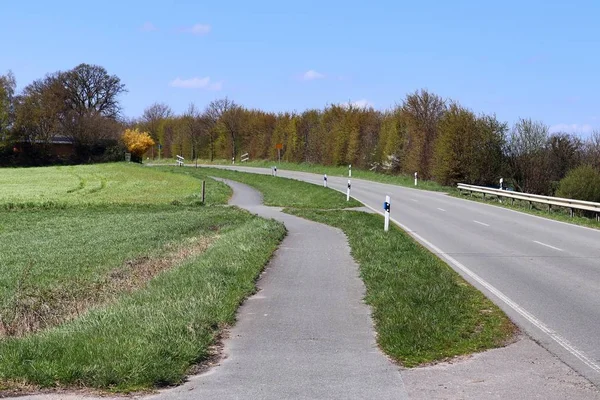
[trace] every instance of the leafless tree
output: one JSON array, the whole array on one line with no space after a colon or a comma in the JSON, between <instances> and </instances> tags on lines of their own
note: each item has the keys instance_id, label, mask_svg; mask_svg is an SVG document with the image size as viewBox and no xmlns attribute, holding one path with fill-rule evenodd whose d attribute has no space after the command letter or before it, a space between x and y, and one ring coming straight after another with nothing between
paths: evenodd
<instances>
[{"instance_id":1,"label":"leafless tree","mask_svg":"<svg viewBox=\"0 0 600 400\"><path fill-rule=\"evenodd\" d=\"M242 122L244 115L244 109L233 101L226 98L213 101L207 106L204 113L210 126L210 131L213 131L217 124L221 123L229 135L231 143L232 158L235 158L237 153L237 142L239 134L242 128ZM212 149L214 140L211 136L210 142L211 150L211 161L213 152Z\"/></svg>"},{"instance_id":2,"label":"leafless tree","mask_svg":"<svg viewBox=\"0 0 600 400\"><path fill-rule=\"evenodd\" d=\"M406 96L402 106L402 110L408 117L409 125L407 145L407 166L410 171L419 171L423 178L429 178L434 149L434 144L436 140L438 131L438 124L443 115L446 110L446 103L441 97L422 89Z\"/></svg>"},{"instance_id":3,"label":"leafless tree","mask_svg":"<svg viewBox=\"0 0 600 400\"><path fill-rule=\"evenodd\" d=\"M520 119L513 128L509 136L506 151L508 159L508 169L513 182L519 191L541 194L549 194L550 189L550 178L548 172L548 157L547 146L549 135L549 128L545 124L527 119Z\"/></svg>"}]
</instances>

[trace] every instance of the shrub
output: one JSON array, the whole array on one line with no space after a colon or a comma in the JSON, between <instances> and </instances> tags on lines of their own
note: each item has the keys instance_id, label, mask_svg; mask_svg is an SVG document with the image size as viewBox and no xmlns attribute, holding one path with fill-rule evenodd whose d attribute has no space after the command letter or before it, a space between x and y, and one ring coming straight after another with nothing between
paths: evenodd
<instances>
[{"instance_id":1,"label":"shrub","mask_svg":"<svg viewBox=\"0 0 600 400\"><path fill-rule=\"evenodd\" d=\"M556 195L560 197L596 202L600 202L600 172L589 165L583 165L568 172L567 176L560 181Z\"/></svg>"},{"instance_id":2,"label":"shrub","mask_svg":"<svg viewBox=\"0 0 600 400\"><path fill-rule=\"evenodd\" d=\"M154 141L147 132L141 132L137 129L126 129L122 137L124 143L128 150L132 155L132 160L140 160L145 152L156 143Z\"/></svg>"}]
</instances>

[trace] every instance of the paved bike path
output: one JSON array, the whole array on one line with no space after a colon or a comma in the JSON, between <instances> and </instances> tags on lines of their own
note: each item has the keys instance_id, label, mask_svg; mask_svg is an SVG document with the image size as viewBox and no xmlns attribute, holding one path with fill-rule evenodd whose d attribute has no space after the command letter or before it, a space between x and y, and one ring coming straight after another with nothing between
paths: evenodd
<instances>
[{"instance_id":1,"label":"paved bike path","mask_svg":"<svg viewBox=\"0 0 600 400\"><path fill-rule=\"evenodd\" d=\"M365 289L359 275L358 266L351 256L346 237L340 230L283 213L279 209L263 206L260 193L242 184L226 181L235 191L230 203L267 218L273 218L284 223L289 232L258 283L258 292L246 301L239 311L238 320L225 343L225 358L220 365L180 387L150 398L157 399L402 399L407 398L398 366L387 359L377 346L369 308L362 300Z\"/></svg>"}]
</instances>

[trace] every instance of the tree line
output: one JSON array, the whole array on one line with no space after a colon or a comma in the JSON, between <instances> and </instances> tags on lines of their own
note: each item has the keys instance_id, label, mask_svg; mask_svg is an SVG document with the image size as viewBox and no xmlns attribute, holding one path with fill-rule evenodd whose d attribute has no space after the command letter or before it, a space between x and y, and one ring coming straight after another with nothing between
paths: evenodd
<instances>
[{"instance_id":1,"label":"tree line","mask_svg":"<svg viewBox=\"0 0 600 400\"><path fill-rule=\"evenodd\" d=\"M445 99L427 90L419 90L408 94L393 108L383 111L346 104L332 104L320 109L276 113L247 108L227 98L212 101L203 108L190 104L186 111L178 115L166 104L156 103L147 107L139 118L125 120L121 117L118 96L126 90L118 77L109 74L102 67L82 64L70 71L54 73L29 85L19 94L15 94L15 79L11 73L0 77L0 156L10 154L11 142L28 142L37 158L43 153L45 144L57 134L69 137L77 145L77 162L121 159L124 149L119 138L126 127L148 132L156 144L143 157L148 158L183 156L187 159L240 159L241 154L248 153L251 159L277 159L277 144L283 144L282 161L331 165L347 165L394 174L418 174L425 179L431 179L445 185L453 185L459 182L496 187L501 177L516 190L546 195L569 194L560 191L560 182L575 172L584 177L581 185L595 187L589 183L600 177L600 132L594 132L588 140L562 132L552 133L544 123L524 118L510 126L492 114L477 113L450 99ZM581 197L600 197L600 189L595 193L577 193Z\"/></svg>"},{"instance_id":2,"label":"tree line","mask_svg":"<svg viewBox=\"0 0 600 400\"><path fill-rule=\"evenodd\" d=\"M181 155L189 159L230 159L239 161L241 154L248 153L251 159L277 159L276 144L283 144L282 161L330 165L346 165L392 173L412 174L417 171L423 179L432 179L444 185L453 185L459 182L488 186L497 186L501 177L516 190L547 195L556 195L561 180L572 170L585 165L600 172L600 133L596 132L587 140L565 132L551 133L547 124L522 118L510 127L492 114L478 114L455 101L443 99L425 89L408 94L394 109L383 111L351 105L330 105L321 110L314 109L298 113L273 113L244 107L226 98L213 101L201 110L193 104L181 115L175 115L168 105L157 103L148 107L136 124L162 145L161 157ZM159 154L156 148L145 156L156 158Z\"/></svg>"}]
</instances>

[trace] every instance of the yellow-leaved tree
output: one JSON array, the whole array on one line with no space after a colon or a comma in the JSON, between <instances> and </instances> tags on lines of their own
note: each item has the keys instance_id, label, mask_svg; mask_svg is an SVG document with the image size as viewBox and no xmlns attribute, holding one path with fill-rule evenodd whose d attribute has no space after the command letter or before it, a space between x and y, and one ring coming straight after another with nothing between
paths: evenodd
<instances>
[{"instance_id":1,"label":"yellow-leaved tree","mask_svg":"<svg viewBox=\"0 0 600 400\"><path fill-rule=\"evenodd\" d=\"M136 128L134 129L126 129L122 136L122 139L125 145L128 150L132 155L132 160L141 161L143 154L150 148L155 145L155 142L147 132L141 132Z\"/></svg>"}]
</instances>

